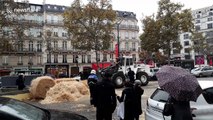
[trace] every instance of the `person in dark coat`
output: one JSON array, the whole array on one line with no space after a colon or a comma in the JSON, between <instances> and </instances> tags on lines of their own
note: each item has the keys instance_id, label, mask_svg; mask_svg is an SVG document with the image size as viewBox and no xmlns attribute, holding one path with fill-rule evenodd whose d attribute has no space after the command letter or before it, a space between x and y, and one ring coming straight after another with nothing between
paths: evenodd
<instances>
[{"instance_id":1,"label":"person in dark coat","mask_svg":"<svg viewBox=\"0 0 213 120\"><path fill-rule=\"evenodd\" d=\"M135 120L139 120L139 117L142 113L141 98L142 94L143 96L144 91L145 90L141 88L141 81L139 80L135 80L134 84L135 98L135 109L133 110L135 110L134 114L134 118Z\"/></svg>"},{"instance_id":2,"label":"person in dark coat","mask_svg":"<svg viewBox=\"0 0 213 120\"><path fill-rule=\"evenodd\" d=\"M93 105L94 104L94 100L93 102L94 96L93 98L95 90L95 86L98 81L98 76L97 78L96 71L95 70L91 70L91 72L88 78L87 84L88 84L90 92L90 104Z\"/></svg>"},{"instance_id":3,"label":"person in dark coat","mask_svg":"<svg viewBox=\"0 0 213 120\"><path fill-rule=\"evenodd\" d=\"M109 73L105 72L103 76L103 78L101 82L98 82L95 88L96 88L94 96L94 105L96 108L96 120L112 120L112 114L114 111L116 107L116 97L114 84L110 81L111 75Z\"/></svg>"},{"instance_id":4,"label":"person in dark coat","mask_svg":"<svg viewBox=\"0 0 213 120\"><path fill-rule=\"evenodd\" d=\"M135 79L134 78L135 73L134 72L134 71L131 70L131 68L128 68L128 75L129 79L133 84Z\"/></svg>"},{"instance_id":5,"label":"person in dark coat","mask_svg":"<svg viewBox=\"0 0 213 120\"><path fill-rule=\"evenodd\" d=\"M171 117L171 120L193 120L190 107L190 102L188 101L178 101L171 97L170 99L169 97L170 102L173 103L174 111Z\"/></svg>"},{"instance_id":6,"label":"person in dark coat","mask_svg":"<svg viewBox=\"0 0 213 120\"><path fill-rule=\"evenodd\" d=\"M18 90L23 90L25 87L24 80L24 76L23 75L19 75L16 81L16 85L18 86Z\"/></svg>"},{"instance_id":7,"label":"person in dark coat","mask_svg":"<svg viewBox=\"0 0 213 120\"><path fill-rule=\"evenodd\" d=\"M122 94L121 97L117 96L117 98L119 102L123 102L124 100L124 120L134 120L135 110L135 95L133 85L133 83L129 81L125 83L125 87L123 91L122 90Z\"/></svg>"}]
</instances>

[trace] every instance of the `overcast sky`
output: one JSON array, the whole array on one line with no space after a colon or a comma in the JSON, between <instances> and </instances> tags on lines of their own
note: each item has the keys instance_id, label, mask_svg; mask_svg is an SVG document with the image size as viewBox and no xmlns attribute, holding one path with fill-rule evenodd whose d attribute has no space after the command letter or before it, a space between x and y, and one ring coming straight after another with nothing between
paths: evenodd
<instances>
[{"instance_id":1,"label":"overcast sky","mask_svg":"<svg viewBox=\"0 0 213 120\"><path fill-rule=\"evenodd\" d=\"M148 16L153 14L154 12L155 14L157 13L158 5L159 4L157 4L159 0L112 0L113 9L116 10L126 11L133 12L136 14L137 18L139 21L139 23L138 23L141 29L141 24L140 20L145 16ZM213 4L213 0L170 0L173 2L178 2L185 5L184 9L185 8L190 8L193 10L205 7L212 6ZM52 4L61 5L70 6L73 1L74 0L46 0L46 4ZM42 4L43 0L29 0L30 3L35 3ZM88 1L86 0L81 0L84 1ZM19 1L21 0L17 0Z\"/></svg>"}]
</instances>

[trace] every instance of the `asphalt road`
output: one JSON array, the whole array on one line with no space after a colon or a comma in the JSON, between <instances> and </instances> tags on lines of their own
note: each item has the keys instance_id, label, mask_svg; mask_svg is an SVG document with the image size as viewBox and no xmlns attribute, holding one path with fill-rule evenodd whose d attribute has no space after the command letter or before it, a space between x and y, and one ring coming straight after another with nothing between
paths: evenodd
<instances>
[{"instance_id":1,"label":"asphalt road","mask_svg":"<svg viewBox=\"0 0 213 120\"><path fill-rule=\"evenodd\" d=\"M66 103L50 104L44 105L37 103L39 102L28 101L32 104L45 108L54 109L63 110L71 112L75 112L82 115L86 117L90 120L95 120L95 113L96 109L92 106L89 103L89 96L85 96L84 98L76 102ZM150 81L148 85L146 86L142 86L142 87L144 90L144 94L142 96L142 104L143 112L145 112L146 104L146 102L147 100L158 86L158 82L156 81ZM213 77L206 77L204 78L198 78L198 80L213 80ZM116 89L116 94L120 96L123 89L124 88L119 88L121 89ZM113 115L113 120L120 120L117 117L116 112L116 110ZM144 113L140 116L140 120L144 120Z\"/></svg>"}]
</instances>

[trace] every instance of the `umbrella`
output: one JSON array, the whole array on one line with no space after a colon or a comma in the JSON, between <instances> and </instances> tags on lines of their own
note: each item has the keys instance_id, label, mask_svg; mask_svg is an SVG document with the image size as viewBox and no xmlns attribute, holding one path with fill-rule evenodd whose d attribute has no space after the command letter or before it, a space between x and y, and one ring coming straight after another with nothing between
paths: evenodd
<instances>
[{"instance_id":1,"label":"umbrella","mask_svg":"<svg viewBox=\"0 0 213 120\"><path fill-rule=\"evenodd\" d=\"M194 76L186 70L182 68L178 67L168 66L163 66L156 74L158 81L159 86L165 91L169 93L173 98L179 101L196 101L198 97L202 92L202 90L195 76Z\"/></svg>"}]
</instances>

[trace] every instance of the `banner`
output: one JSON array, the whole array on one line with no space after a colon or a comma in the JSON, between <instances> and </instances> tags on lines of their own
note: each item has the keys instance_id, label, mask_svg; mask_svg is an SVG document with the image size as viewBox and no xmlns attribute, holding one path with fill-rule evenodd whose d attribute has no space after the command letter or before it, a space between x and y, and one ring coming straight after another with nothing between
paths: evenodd
<instances>
[{"instance_id":1,"label":"banner","mask_svg":"<svg viewBox=\"0 0 213 120\"><path fill-rule=\"evenodd\" d=\"M119 53L118 48L118 44L115 44L115 57L118 58L119 56L119 54L118 51Z\"/></svg>"},{"instance_id":2,"label":"banner","mask_svg":"<svg viewBox=\"0 0 213 120\"><path fill-rule=\"evenodd\" d=\"M204 64L204 56L202 55L198 55L196 56L195 57L195 64L198 65Z\"/></svg>"}]
</instances>

